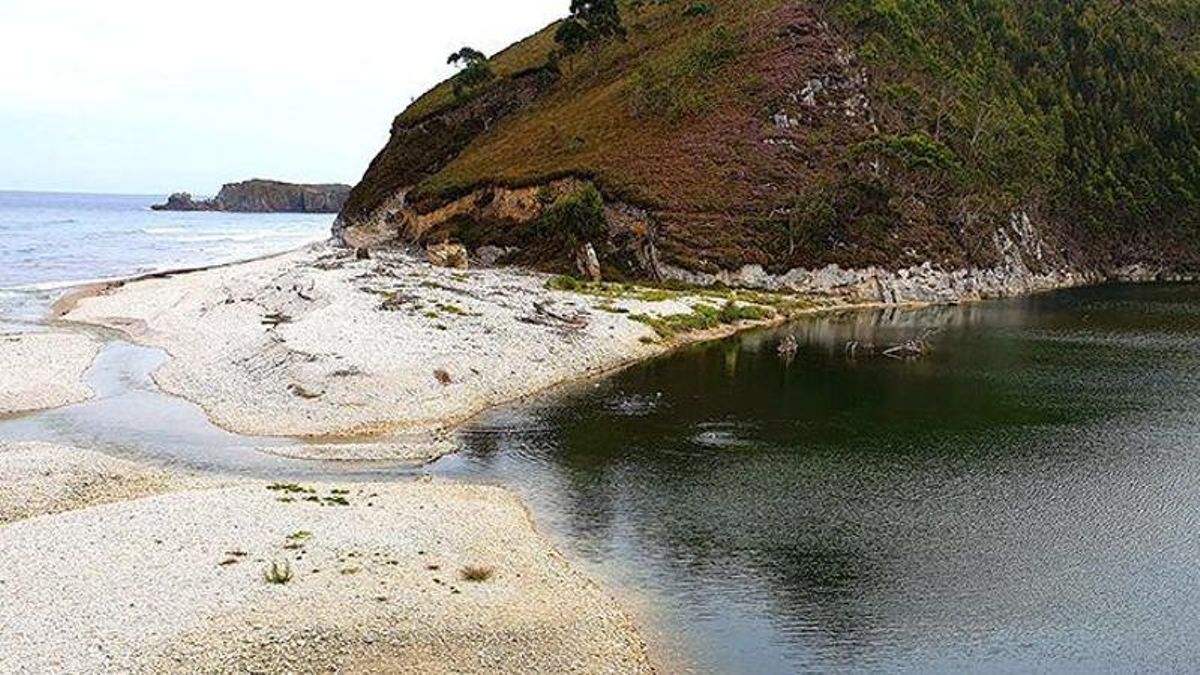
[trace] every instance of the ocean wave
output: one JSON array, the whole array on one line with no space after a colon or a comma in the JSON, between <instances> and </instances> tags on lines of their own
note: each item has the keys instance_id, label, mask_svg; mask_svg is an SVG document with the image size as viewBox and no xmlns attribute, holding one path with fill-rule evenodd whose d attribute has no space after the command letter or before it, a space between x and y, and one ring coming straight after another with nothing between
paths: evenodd
<instances>
[{"instance_id":1,"label":"ocean wave","mask_svg":"<svg viewBox=\"0 0 1200 675\"><path fill-rule=\"evenodd\" d=\"M160 228L144 228L142 232L160 241L172 243L214 243L218 242L241 243L250 243L277 240L287 240L312 237L314 233L310 230L297 228L275 229L231 230L227 231L211 230L192 230L185 228L162 227Z\"/></svg>"}]
</instances>

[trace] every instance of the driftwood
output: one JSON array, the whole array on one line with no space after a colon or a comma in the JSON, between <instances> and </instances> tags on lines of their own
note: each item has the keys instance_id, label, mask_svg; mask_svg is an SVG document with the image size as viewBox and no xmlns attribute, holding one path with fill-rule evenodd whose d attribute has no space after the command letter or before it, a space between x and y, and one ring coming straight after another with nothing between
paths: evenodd
<instances>
[{"instance_id":1,"label":"driftwood","mask_svg":"<svg viewBox=\"0 0 1200 675\"><path fill-rule=\"evenodd\" d=\"M796 338L789 334L778 346L778 353L780 357L785 363L789 365L794 361L799 349L799 344Z\"/></svg>"},{"instance_id":2,"label":"driftwood","mask_svg":"<svg viewBox=\"0 0 1200 675\"><path fill-rule=\"evenodd\" d=\"M847 355L852 358L862 355L869 356L882 356L895 359L918 358L928 354L932 351L932 346L929 342L929 338L938 331L931 329L916 337L898 343L879 345L852 340L847 342L844 350Z\"/></svg>"},{"instance_id":3,"label":"driftwood","mask_svg":"<svg viewBox=\"0 0 1200 675\"><path fill-rule=\"evenodd\" d=\"M548 303L533 302L534 315L518 317L518 321L523 323L575 330L581 330L589 324L586 314L578 313L571 315L556 312L549 307Z\"/></svg>"},{"instance_id":4,"label":"driftwood","mask_svg":"<svg viewBox=\"0 0 1200 675\"><path fill-rule=\"evenodd\" d=\"M291 316L278 312L272 312L263 317L262 322L263 325L274 327L287 323L291 323L293 320Z\"/></svg>"}]
</instances>

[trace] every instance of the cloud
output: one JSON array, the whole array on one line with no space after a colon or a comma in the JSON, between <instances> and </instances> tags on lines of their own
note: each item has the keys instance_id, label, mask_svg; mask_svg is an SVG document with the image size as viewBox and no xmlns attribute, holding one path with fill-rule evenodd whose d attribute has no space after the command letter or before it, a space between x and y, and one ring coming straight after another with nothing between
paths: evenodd
<instances>
[{"instance_id":1,"label":"cloud","mask_svg":"<svg viewBox=\"0 0 1200 675\"><path fill-rule=\"evenodd\" d=\"M567 0L525 0L511 3L477 0L418 2L215 0L196 2L134 0L2 0L0 16L6 39L0 41L0 134L0 187L145 190L162 191L180 188L206 191L257 166L256 176L283 173L297 179L354 181L385 139L390 119L413 98L451 73L444 57L465 44L493 53L566 13ZM98 186L96 165L103 165L106 151L114 159ZM212 181L212 185L179 184L185 180ZM51 175L54 185L41 184Z\"/></svg>"}]
</instances>

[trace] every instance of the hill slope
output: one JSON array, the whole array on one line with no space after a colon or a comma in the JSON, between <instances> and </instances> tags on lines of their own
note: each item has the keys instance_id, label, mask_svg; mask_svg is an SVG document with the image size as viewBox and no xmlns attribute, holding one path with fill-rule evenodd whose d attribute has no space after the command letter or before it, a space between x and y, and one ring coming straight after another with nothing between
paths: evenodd
<instances>
[{"instance_id":1,"label":"hill slope","mask_svg":"<svg viewBox=\"0 0 1200 675\"><path fill-rule=\"evenodd\" d=\"M550 59L554 25L492 58L498 80L463 98L444 82L395 119L391 139L350 196L334 230L348 244L456 239L471 247L496 246L507 261L570 271L578 244L594 243L606 275L810 286L814 275L786 272L830 266L866 271L824 285L860 285L871 275L895 281L897 271L929 263L943 284L979 284L984 272L1002 279L978 294L1020 291L1034 280L1050 285L1104 277L1135 264L1170 270L1195 269L1200 188L1200 71L1197 41L1200 6L1185 0L1150 0L1134 3L1105 0L862 0L709 2L712 11L690 17L684 0L623 6L627 35L556 62ZM591 184L604 196L606 233L584 227Z\"/></svg>"}]
</instances>

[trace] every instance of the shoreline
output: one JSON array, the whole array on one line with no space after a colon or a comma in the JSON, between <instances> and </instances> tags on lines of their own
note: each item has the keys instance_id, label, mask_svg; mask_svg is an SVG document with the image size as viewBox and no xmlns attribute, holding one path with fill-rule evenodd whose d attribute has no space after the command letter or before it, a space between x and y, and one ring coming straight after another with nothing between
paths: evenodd
<instances>
[{"instance_id":1,"label":"shoreline","mask_svg":"<svg viewBox=\"0 0 1200 675\"><path fill-rule=\"evenodd\" d=\"M634 311L662 318L715 300L705 289L664 293L660 299L654 287L629 287L631 298L548 290L550 275L513 268L486 268L461 271L434 267L406 252L379 251L373 260L354 261L353 253L325 241L242 261L150 273L73 288L55 302L46 322L116 331L124 340L164 351L170 359L152 375L161 390L199 406L214 425L238 435L297 439L310 448L288 448L285 456L301 459L360 461L365 458L357 448L394 443L397 453L369 457L427 463L454 451L453 434L495 406L516 403L564 384L604 377L689 345L723 339L746 331L773 327L808 316L839 312L890 309L911 310L934 304L922 301L856 301L837 296L775 294L808 302L808 306L775 312L773 316L656 337L647 324L628 321ZM540 372L546 359L563 355L552 351L510 369L509 378L522 381L517 387L497 383L495 376L461 395L453 405L440 407L429 400L443 394L430 382L405 384L387 412L346 418L330 412L332 408L356 409L376 404L343 389L338 400L326 401L331 373L311 375L289 385L290 401L273 391L275 420L246 419L230 412L230 401L251 406L267 384L264 377L246 377L216 392L196 385L204 367L234 370L228 360L202 364L194 345L184 345L178 336L205 326L205 317L178 314L178 304L203 305L196 297L208 293L208 310L216 301L211 297L223 284L228 292L220 304L256 303L270 309L258 296L284 290L264 277L246 289L237 286L252 266L267 264L269 273L292 283L297 294L307 297L296 285L297 269L323 262L331 267L299 280L311 292L327 276L347 267L358 269L353 283L380 281L380 277L420 279L397 290L369 289L368 295L388 301L401 294L406 301L450 310L469 324L482 314L462 309L435 290L468 295L470 290L446 288L451 282L484 279L485 291L516 287L530 300L565 304L607 324L608 336L583 330L584 346L619 335L621 344L581 363L573 363L549 373ZM410 325L378 328L381 335L401 341L419 338L432 344L445 343L419 356L435 357L493 339L495 325L461 340L446 325L436 325L441 334ZM355 357L354 349L312 333L340 334L348 317L320 318L306 328L305 340L319 349L300 352L307 361L329 356L342 361ZM358 330L345 341L372 340L374 330L361 324L390 318L391 311L369 312L360 305L348 319ZM263 341L246 331L248 320L243 314L231 326L242 334L233 340L240 347L278 348L288 337ZM321 310L336 313L329 305L362 300L363 293L348 293L344 278L329 293ZM289 330L293 318L279 311L280 323L266 332L282 333ZM170 305L153 300L154 293L170 293L178 300ZM514 313L510 311L499 327L512 334ZM390 383L384 378L359 383L359 389ZM169 326L162 325L161 315L172 312L180 316ZM373 276L367 268L380 264L394 268ZM332 376L360 375L354 364ZM455 372L445 394L462 387ZM486 369L472 366L471 373L486 380ZM242 360L255 360L256 354L241 348ZM413 406L410 395L415 391L426 399ZM525 332L516 342L544 338ZM525 357L519 344L506 355ZM1047 292L1056 288L1025 287L1026 291ZM606 311L625 321L605 321ZM429 365L421 359L410 359L410 366ZM294 358L294 352L283 351L279 358ZM744 290L751 299L765 293ZM965 296L956 305L978 301ZM1078 278L1062 287L1079 287ZM280 303L295 306L295 297ZM226 338L219 329L211 337Z\"/></svg>"},{"instance_id":2,"label":"shoreline","mask_svg":"<svg viewBox=\"0 0 1200 675\"><path fill-rule=\"evenodd\" d=\"M85 299L117 289L128 284L157 279L168 279L172 277L225 268L266 260L299 252L309 248L326 244L327 240L308 243L288 250L240 259L203 265L172 268L137 274L75 283L66 282L60 289L64 291L50 306L44 320L49 324L57 321L74 309L79 302ZM94 324L80 323L85 326L94 326Z\"/></svg>"},{"instance_id":3,"label":"shoreline","mask_svg":"<svg viewBox=\"0 0 1200 675\"><path fill-rule=\"evenodd\" d=\"M314 458L355 460L354 441L405 445L398 458L427 462L454 450L446 441L460 426L497 405L515 402L569 382L602 377L689 344L725 338L745 330L773 326L802 315L873 308L881 305L822 300L805 309L663 337L631 315L659 318L686 314L699 305L714 307L720 302L700 291L659 294L648 288L634 288L628 297L598 297L549 289L550 275L508 268L461 271L434 267L405 253L379 253L374 260L354 261L352 253L323 243L241 263L154 274L76 289L58 301L51 321L117 330L126 340L165 351L172 358L153 374L163 391L199 405L215 425L242 435L293 438L327 446ZM232 413L229 401L260 403L271 399L273 417L269 420ZM417 343L423 346L397 350L401 367L393 367L384 347ZM211 374L237 381L208 389L197 381ZM361 390L390 387L391 398L382 404ZM341 368L305 373L314 361L346 364ZM269 377L282 375L291 380L284 397ZM254 372L265 351L271 352L270 373ZM431 367L429 379L413 379L412 369ZM396 311L386 305L398 296L411 307ZM200 345L185 335L206 330L209 338ZM493 360L470 356L491 347L496 350ZM338 378L366 380L341 388ZM343 457L329 447L342 444L350 451ZM366 407L374 409L367 414L346 414ZM392 284L384 288L362 288L377 283ZM232 316L210 319L218 311ZM374 368L389 370L375 378ZM278 323L261 329L274 316ZM352 362L369 360L370 368ZM212 360L212 351L226 351Z\"/></svg>"}]
</instances>

